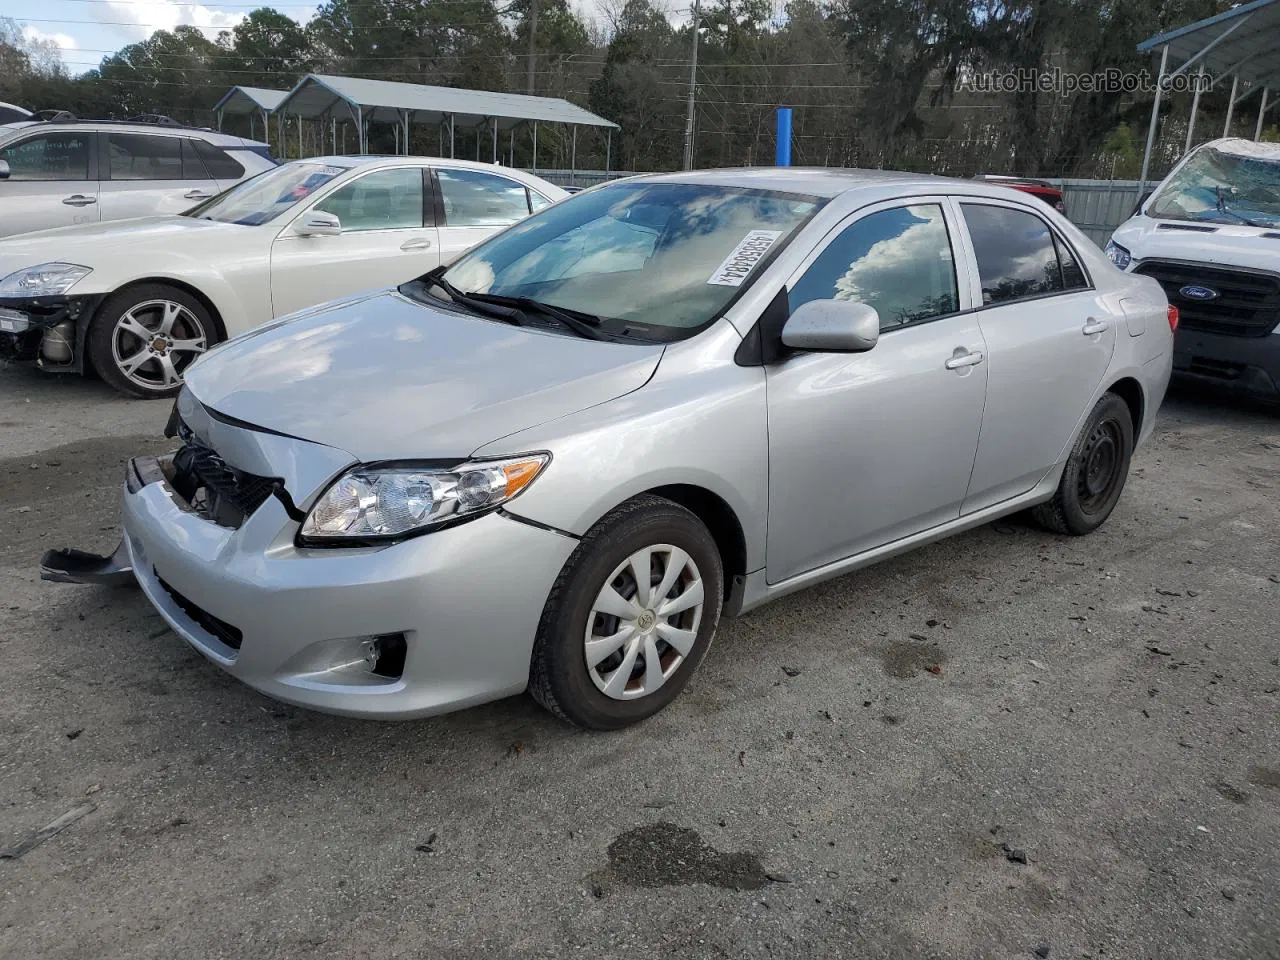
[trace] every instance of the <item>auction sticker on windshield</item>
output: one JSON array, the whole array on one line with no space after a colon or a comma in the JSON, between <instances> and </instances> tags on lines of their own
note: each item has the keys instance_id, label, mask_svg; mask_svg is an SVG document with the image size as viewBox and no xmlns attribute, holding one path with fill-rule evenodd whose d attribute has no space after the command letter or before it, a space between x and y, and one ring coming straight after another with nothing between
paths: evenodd
<instances>
[{"instance_id":1,"label":"auction sticker on windshield","mask_svg":"<svg viewBox=\"0 0 1280 960\"><path fill-rule=\"evenodd\" d=\"M739 286L781 235L781 231L763 230L752 230L744 237L716 269L707 281L709 285Z\"/></svg>"}]
</instances>

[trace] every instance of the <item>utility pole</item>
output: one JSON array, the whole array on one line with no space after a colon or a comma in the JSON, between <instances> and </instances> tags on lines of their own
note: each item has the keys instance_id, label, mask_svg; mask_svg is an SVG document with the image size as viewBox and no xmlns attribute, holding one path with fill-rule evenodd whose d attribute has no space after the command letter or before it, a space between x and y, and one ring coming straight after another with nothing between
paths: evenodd
<instances>
[{"instance_id":1,"label":"utility pole","mask_svg":"<svg viewBox=\"0 0 1280 960\"><path fill-rule=\"evenodd\" d=\"M535 94L536 35L538 20L538 0L530 0L529 27L529 46L527 58L527 92L530 96Z\"/></svg>"},{"instance_id":2,"label":"utility pole","mask_svg":"<svg viewBox=\"0 0 1280 960\"><path fill-rule=\"evenodd\" d=\"M694 146L696 99L696 81L699 39L700 11L700 0L694 0L692 16L692 45L690 77L688 91L688 97L684 152L684 170L692 170L694 166Z\"/></svg>"}]
</instances>

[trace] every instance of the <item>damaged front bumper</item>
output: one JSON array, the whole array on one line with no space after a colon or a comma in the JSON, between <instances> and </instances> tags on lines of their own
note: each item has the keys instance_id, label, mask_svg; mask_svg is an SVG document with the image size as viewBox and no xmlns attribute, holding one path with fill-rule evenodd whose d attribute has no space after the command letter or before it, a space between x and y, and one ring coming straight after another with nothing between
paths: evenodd
<instances>
[{"instance_id":1,"label":"damaged front bumper","mask_svg":"<svg viewBox=\"0 0 1280 960\"><path fill-rule=\"evenodd\" d=\"M53 372L81 373L84 368L85 343L88 326L106 295L85 295L29 298L0 298L0 360L34 362L43 369Z\"/></svg>"},{"instance_id":2,"label":"damaged front bumper","mask_svg":"<svg viewBox=\"0 0 1280 960\"><path fill-rule=\"evenodd\" d=\"M124 536L121 548L110 559L62 551L43 558L42 577L59 582L119 582L109 577L129 571L156 610L182 638L214 664L254 688L277 699L326 712L387 719L416 717L448 711L520 692L526 685L535 630L552 584L577 543L576 539L495 513L458 526L392 544L364 547L313 548L297 543L300 514L355 458L333 448L228 422L194 403L186 390L178 401L185 447L200 443L230 471L279 479L279 489L242 511L229 511L217 489L222 479L201 456L137 457L128 466L124 495ZM185 495L192 470L204 477L204 487L194 498Z\"/></svg>"},{"instance_id":3,"label":"damaged front bumper","mask_svg":"<svg viewBox=\"0 0 1280 960\"><path fill-rule=\"evenodd\" d=\"M40 579L51 582L120 586L134 585L135 581L131 560L123 540L112 555L104 556L70 548L47 551L40 558Z\"/></svg>"}]
</instances>

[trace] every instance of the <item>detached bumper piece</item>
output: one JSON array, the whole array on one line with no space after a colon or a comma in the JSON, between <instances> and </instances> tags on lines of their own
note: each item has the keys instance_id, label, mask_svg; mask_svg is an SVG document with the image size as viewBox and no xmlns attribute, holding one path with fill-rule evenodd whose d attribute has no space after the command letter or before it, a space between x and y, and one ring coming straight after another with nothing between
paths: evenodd
<instances>
[{"instance_id":1,"label":"detached bumper piece","mask_svg":"<svg viewBox=\"0 0 1280 960\"><path fill-rule=\"evenodd\" d=\"M46 551L41 557L40 566L41 579L49 582L122 586L136 584L127 548L123 541L111 556L104 556L70 548L66 549Z\"/></svg>"}]
</instances>

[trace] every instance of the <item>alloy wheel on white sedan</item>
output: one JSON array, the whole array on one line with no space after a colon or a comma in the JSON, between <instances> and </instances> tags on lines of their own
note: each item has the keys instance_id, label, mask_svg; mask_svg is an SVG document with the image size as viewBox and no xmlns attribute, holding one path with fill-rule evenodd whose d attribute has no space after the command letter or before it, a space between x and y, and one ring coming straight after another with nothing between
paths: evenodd
<instances>
[{"instance_id":1,"label":"alloy wheel on white sedan","mask_svg":"<svg viewBox=\"0 0 1280 960\"><path fill-rule=\"evenodd\" d=\"M186 290L166 284L147 284L125 289L106 299L90 323L87 347L88 359L100 376L123 394L146 398L173 396L181 388L183 376L188 367L222 337L219 325L203 303Z\"/></svg>"},{"instance_id":2,"label":"alloy wheel on white sedan","mask_svg":"<svg viewBox=\"0 0 1280 960\"><path fill-rule=\"evenodd\" d=\"M202 325L192 312L181 304L170 300L150 300L139 304L124 313L116 323L112 341L113 359L121 373L132 382L148 391L167 390L180 383L182 370L208 348L207 336Z\"/></svg>"}]
</instances>

